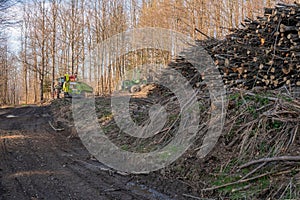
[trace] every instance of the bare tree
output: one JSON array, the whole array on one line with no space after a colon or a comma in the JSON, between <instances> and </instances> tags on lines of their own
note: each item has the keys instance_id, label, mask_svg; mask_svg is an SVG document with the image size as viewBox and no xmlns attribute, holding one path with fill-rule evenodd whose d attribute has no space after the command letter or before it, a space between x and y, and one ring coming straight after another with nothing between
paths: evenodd
<instances>
[{"instance_id":1,"label":"bare tree","mask_svg":"<svg viewBox=\"0 0 300 200\"><path fill-rule=\"evenodd\" d=\"M0 0L0 105L10 103L8 98L9 90L8 83L9 85L9 73L10 67L8 61L9 56L8 47L8 42L7 27L15 23L16 23L12 18L10 14L7 12L8 10L15 2L11 0Z\"/></svg>"},{"instance_id":2,"label":"bare tree","mask_svg":"<svg viewBox=\"0 0 300 200\"><path fill-rule=\"evenodd\" d=\"M57 28L57 4L56 0L52 0L51 11L51 18L50 23L52 20L52 36L51 34L52 40L52 44L51 42L52 50L51 52L52 56L52 72L51 89L52 97L54 100L55 92L54 87L55 83L56 67L56 46Z\"/></svg>"},{"instance_id":3,"label":"bare tree","mask_svg":"<svg viewBox=\"0 0 300 200\"><path fill-rule=\"evenodd\" d=\"M86 79L93 87L96 94L111 93L117 83L125 73L125 68L135 67L146 62L152 63L156 60L162 60L166 64L171 57L169 53L153 49L138 51L133 55L125 56L112 62L108 61L115 56L113 51L100 51L99 44L116 34L137 27L158 27L170 29L180 32L196 39L216 38L221 39L230 32L232 28L237 28L245 17L254 18L262 12L265 6L272 6L279 1L239 0L228 1L204 0L132 0L128 1L120 0L71 0L66 2L58 0L31 0L24 2L24 13L22 35L22 50L20 59L22 63L22 89L20 90L24 97L24 102L31 102L44 99L51 87L52 99L54 93L53 89L55 78L66 73L77 73L80 78ZM0 83L1 101L6 101L5 96L10 87L14 87L9 81L8 73L14 71L9 68L17 65L12 63L16 59L7 60L11 56L7 50L9 46L4 27L10 24L7 20L6 10L12 2L8 0L0 0ZM290 4L293 0L286 0Z\"/></svg>"}]
</instances>

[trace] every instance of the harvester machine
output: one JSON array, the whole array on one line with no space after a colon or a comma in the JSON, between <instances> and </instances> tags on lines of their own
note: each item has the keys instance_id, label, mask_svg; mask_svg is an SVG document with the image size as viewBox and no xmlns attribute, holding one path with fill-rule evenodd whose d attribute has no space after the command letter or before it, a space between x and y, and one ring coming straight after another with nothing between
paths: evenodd
<instances>
[{"instance_id":1,"label":"harvester machine","mask_svg":"<svg viewBox=\"0 0 300 200\"><path fill-rule=\"evenodd\" d=\"M65 74L65 76L61 77L60 76L57 80L56 90L57 98L60 98L60 95L62 92L65 98L80 97L85 97L89 94L93 93L93 88L87 84L83 82L77 80L77 76L75 75L71 75Z\"/></svg>"}]
</instances>

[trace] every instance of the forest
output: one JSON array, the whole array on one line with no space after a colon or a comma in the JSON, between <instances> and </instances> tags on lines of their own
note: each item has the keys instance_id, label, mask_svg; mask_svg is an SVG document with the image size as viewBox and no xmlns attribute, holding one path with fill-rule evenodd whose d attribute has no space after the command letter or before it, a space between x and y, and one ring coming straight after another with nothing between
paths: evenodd
<instances>
[{"instance_id":1,"label":"forest","mask_svg":"<svg viewBox=\"0 0 300 200\"><path fill-rule=\"evenodd\" d=\"M125 200L142 199L146 200L252 199L300 199L300 18L300 0L86 0L0 0L0 199L120 199ZM60 89L62 98L56 95Z\"/></svg>"},{"instance_id":2,"label":"forest","mask_svg":"<svg viewBox=\"0 0 300 200\"><path fill-rule=\"evenodd\" d=\"M143 49L118 59L115 63L107 63L97 60L97 49L101 43L119 33L137 28L150 27L157 27L174 30L190 37L195 40L216 39L221 40L235 28L240 28L244 19L254 19L263 13L265 7L272 7L279 1L269 0L226 0L222 1L210 0L94 0L25 0L21 1L11 0L0 0L0 105L11 105L37 103L42 103L54 98L55 79L67 73L77 75L79 79L84 81L92 86L96 95L108 95L112 92L124 69L134 68L144 62L150 63L163 57L163 64L167 64L175 55L171 52ZM18 43L18 50L13 50L11 40L13 36L12 28L19 31ZM279 2L286 3L294 2L287 0Z\"/></svg>"}]
</instances>

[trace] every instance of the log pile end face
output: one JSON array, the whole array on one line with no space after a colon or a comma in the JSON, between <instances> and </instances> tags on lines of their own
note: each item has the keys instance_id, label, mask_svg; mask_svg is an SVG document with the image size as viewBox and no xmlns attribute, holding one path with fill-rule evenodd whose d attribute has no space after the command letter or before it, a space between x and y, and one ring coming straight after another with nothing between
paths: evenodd
<instances>
[{"instance_id":1,"label":"log pile end face","mask_svg":"<svg viewBox=\"0 0 300 200\"><path fill-rule=\"evenodd\" d=\"M255 20L246 19L242 24L243 28L235 30L223 40L212 43L211 42L205 43L198 41L208 52L211 55L223 78L224 83L229 87L240 87L248 89L258 86L266 88L273 89L286 85L300 87L300 4L279 4L274 8L265 8L265 12L263 17L259 17ZM186 68L187 65L182 65Z\"/></svg>"}]
</instances>

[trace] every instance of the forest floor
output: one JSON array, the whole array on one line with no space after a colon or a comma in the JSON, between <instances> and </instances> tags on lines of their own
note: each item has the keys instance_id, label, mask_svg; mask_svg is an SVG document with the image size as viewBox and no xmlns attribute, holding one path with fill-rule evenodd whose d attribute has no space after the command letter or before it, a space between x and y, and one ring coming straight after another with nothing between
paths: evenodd
<instances>
[{"instance_id":1,"label":"forest floor","mask_svg":"<svg viewBox=\"0 0 300 200\"><path fill-rule=\"evenodd\" d=\"M194 144L177 161L163 169L145 174L127 174L114 170L99 162L89 153L77 135L73 122L71 99L59 99L46 106L32 106L0 109L0 199L123 199L208 199L297 199L300 195L300 167L299 160L300 134L300 106L299 99L287 95L279 91L231 91L228 95L229 103L224 132L212 152L204 158L197 158L197 151L201 143L201 135L196 139ZM113 119L110 97L97 97L95 101L97 114L100 123L111 140L125 150L139 151L150 150L154 144L133 141L131 137L120 136L120 132ZM144 93L131 97L130 108L133 117L137 123L147 120L149 106L160 101L167 102L166 106L171 113L168 124L176 125L176 102L166 101L166 94L163 98L158 92L148 96ZM159 140L162 146L166 144L172 135L172 131L151 139ZM253 164L249 161L271 158L274 160L264 160Z\"/></svg>"},{"instance_id":2,"label":"forest floor","mask_svg":"<svg viewBox=\"0 0 300 200\"><path fill-rule=\"evenodd\" d=\"M53 113L53 106L32 106L16 108L10 108L0 109L0 199L14 199L18 200L25 199L123 199L183 199L182 196L185 187L180 183L162 179L154 175L132 175L120 174L116 171L100 163L90 155L81 142L79 138L72 136L72 128L67 127L67 123L60 125L66 128L64 131L56 132L51 126L51 122L54 124L56 114ZM107 105L109 98L98 98L102 105ZM143 184L145 180L156 184L157 188ZM55 102L70 104L70 99L58 100ZM56 107L55 111L65 109Z\"/></svg>"}]
</instances>

